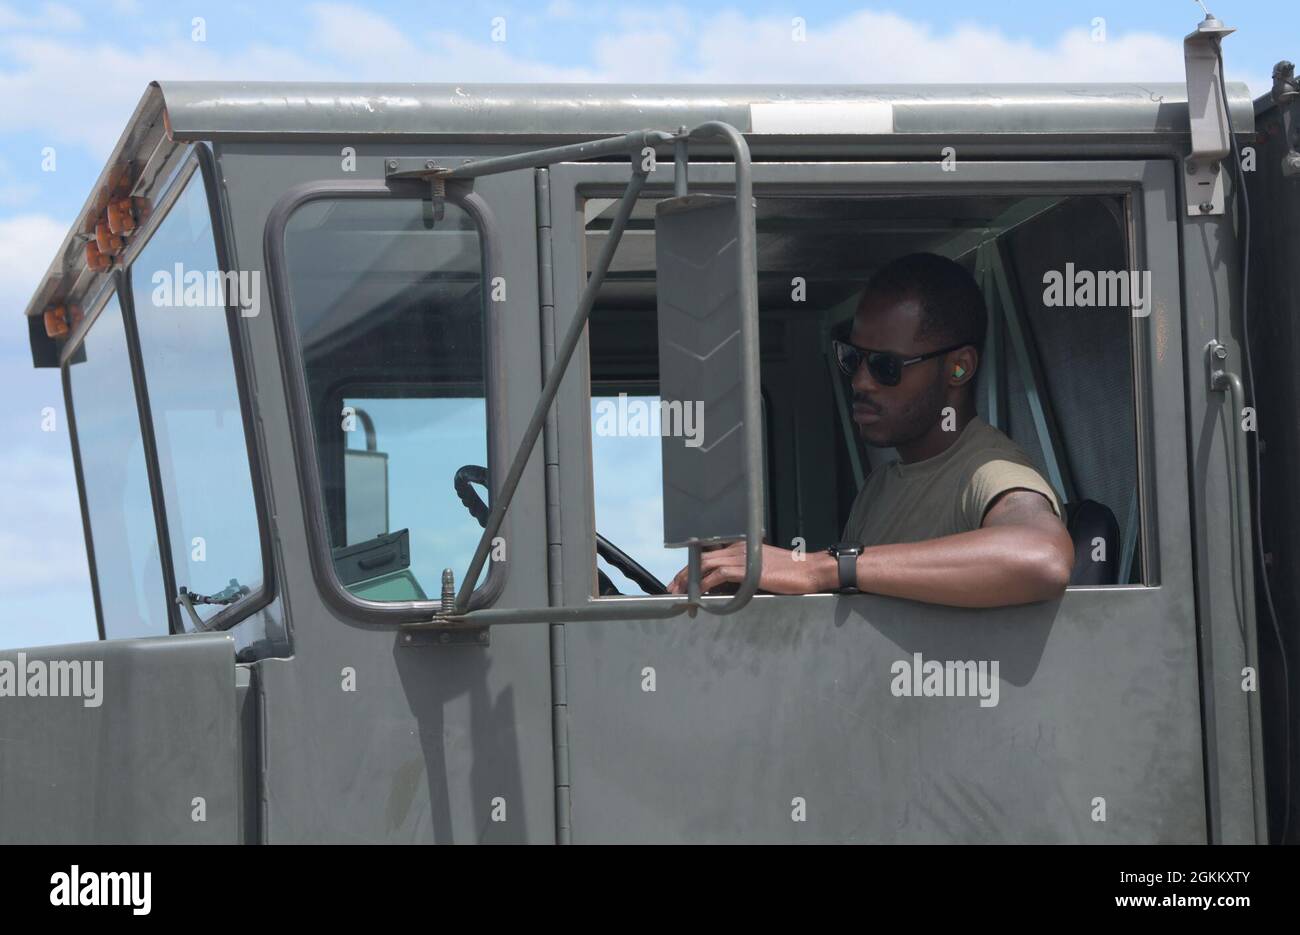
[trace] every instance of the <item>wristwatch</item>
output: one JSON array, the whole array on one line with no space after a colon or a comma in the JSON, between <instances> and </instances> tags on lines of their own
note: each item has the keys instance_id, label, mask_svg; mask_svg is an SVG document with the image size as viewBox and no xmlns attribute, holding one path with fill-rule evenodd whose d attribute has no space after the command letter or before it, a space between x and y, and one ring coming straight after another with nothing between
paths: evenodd
<instances>
[{"instance_id":1,"label":"wristwatch","mask_svg":"<svg viewBox=\"0 0 1300 935\"><path fill-rule=\"evenodd\" d=\"M863 544L843 542L830 546L826 551L837 560L839 586L835 592L846 594L859 593L857 586L857 572L856 565L857 557L863 552Z\"/></svg>"}]
</instances>

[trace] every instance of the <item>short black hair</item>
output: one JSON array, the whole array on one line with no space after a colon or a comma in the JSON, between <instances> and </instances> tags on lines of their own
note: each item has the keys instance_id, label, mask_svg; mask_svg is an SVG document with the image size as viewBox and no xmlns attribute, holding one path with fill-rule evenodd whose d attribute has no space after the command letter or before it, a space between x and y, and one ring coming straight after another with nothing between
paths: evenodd
<instances>
[{"instance_id":1,"label":"short black hair","mask_svg":"<svg viewBox=\"0 0 1300 935\"><path fill-rule=\"evenodd\" d=\"M906 255L887 263L871 277L862 298L863 303L870 297L912 297L918 300L922 309L922 317L916 332L916 340L944 346L969 344L981 349L984 340L987 323L987 310L981 290L972 275L958 262L936 254L923 252Z\"/></svg>"}]
</instances>

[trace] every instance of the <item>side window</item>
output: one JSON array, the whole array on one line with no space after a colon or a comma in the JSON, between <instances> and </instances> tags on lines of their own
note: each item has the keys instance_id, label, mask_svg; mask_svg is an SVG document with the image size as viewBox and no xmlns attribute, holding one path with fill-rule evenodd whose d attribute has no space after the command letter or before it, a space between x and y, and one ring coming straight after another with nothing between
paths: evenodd
<instances>
[{"instance_id":1,"label":"side window","mask_svg":"<svg viewBox=\"0 0 1300 935\"><path fill-rule=\"evenodd\" d=\"M285 275L304 366L328 543L339 582L359 597L377 601L437 600L443 568L465 571L482 528L455 490L456 476L485 478L487 455L482 257L479 233L470 214L451 202L437 221L419 199L350 198L313 200L298 208L285 224ZM485 501L487 493L477 485L475 495Z\"/></svg>"},{"instance_id":2,"label":"side window","mask_svg":"<svg viewBox=\"0 0 1300 935\"><path fill-rule=\"evenodd\" d=\"M1149 314L1140 272L1131 269L1124 195L938 195L867 198L758 195L757 242L767 541L783 548L821 549L837 541L868 472L896 458L893 448L870 446L852 420L852 389L831 355L832 339L847 340L866 282L886 263L913 252L935 253L961 262L984 290L988 319L973 401L979 416L1013 440L1061 499L1075 543L1087 543L1088 563L1079 561L1076 585L1144 584L1150 579L1139 546L1144 518L1139 496L1133 344L1142 316ZM659 432L633 409L657 410L658 363L654 199L640 200L594 305L589 327L595 530L665 582L685 563L686 550L664 549ZM590 198L585 205L587 266L603 246L616 205L611 199ZM640 591L600 557L596 564L624 595ZM1070 278L1070 295L1059 297L1050 285ZM702 412L704 443L708 442L708 412Z\"/></svg>"},{"instance_id":3,"label":"side window","mask_svg":"<svg viewBox=\"0 0 1300 935\"><path fill-rule=\"evenodd\" d=\"M79 465L86 504L88 535L95 562L96 584L106 639L166 635L169 629L159 549L126 333L118 298L113 295L91 324L80 347L72 354L67 371L69 399L75 425Z\"/></svg>"},{"instance_id":4,"label":"side window","mask_svg":"<svg viewBox=\"0 0 1300 935\"><path fill-rule=\"evenodd\" d=\"M224 300L238 279L221 277L203 176L196 171L130 268L132 303L159 464L159 474L176 586L201 597L193 609L205 622L260 589L264 581L260 532ZM192 626L187 616L181 617L188 630Z\"/></svg>"}]
</instances>

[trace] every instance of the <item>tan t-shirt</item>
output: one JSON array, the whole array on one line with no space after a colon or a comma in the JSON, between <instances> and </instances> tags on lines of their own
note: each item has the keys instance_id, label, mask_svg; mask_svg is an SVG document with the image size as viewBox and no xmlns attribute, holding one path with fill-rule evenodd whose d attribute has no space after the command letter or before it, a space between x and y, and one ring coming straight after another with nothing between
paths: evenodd
<instances>
[{"instance_id":1,"label":"tan t-shirt","mask_svg":"<svg viewBox=\"0 0 1300 935\"><path fill-rule=\"evenodd\" d=\"M843 541L875 545L921 541L978 529L990 504L1001 494L1011 489L1026 489L1043 494L1059 517L1062 512L1057 494L1032 465L1025 452L1007 436L977 416L966 425L956 442L943 452L931 458L906 465L896 460L873 470L855 500L844 530Z\"/></svg>"}]
</instances>

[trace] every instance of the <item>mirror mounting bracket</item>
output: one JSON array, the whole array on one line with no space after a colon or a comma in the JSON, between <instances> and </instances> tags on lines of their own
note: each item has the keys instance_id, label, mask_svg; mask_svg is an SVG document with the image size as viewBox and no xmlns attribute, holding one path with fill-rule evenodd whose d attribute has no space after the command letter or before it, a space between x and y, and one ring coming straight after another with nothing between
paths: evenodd
<instances>
[{"instance_id":1,"label":"mirror mounting bracket","mask_svg":"<svg viewBox=\"0 0 1300 935\"><path fill-rule=\"evenodd\" d=\"M446 178L450 169L437 163L435 160L417 157L388 157L384 160L385 180L402 180L407 179L425 181L429 184L429 200L432 205L432 222L441 222L445 215L446 191Z\"/></svg>"}]
</instances>

